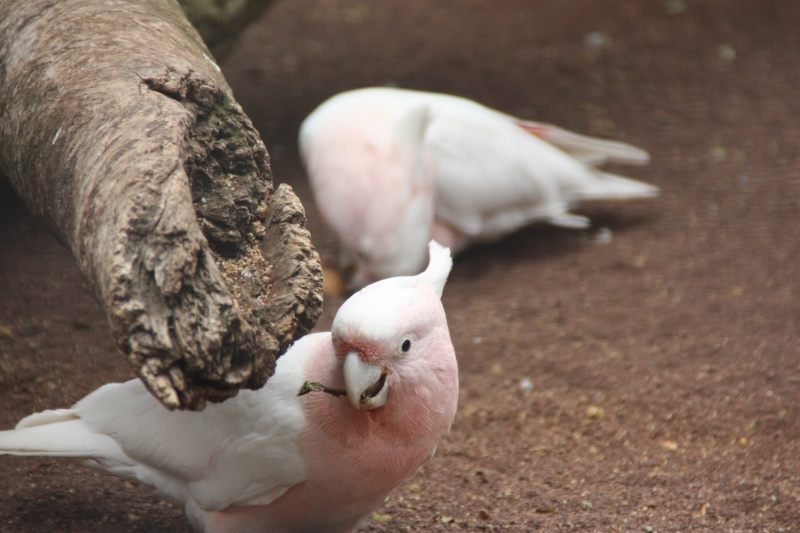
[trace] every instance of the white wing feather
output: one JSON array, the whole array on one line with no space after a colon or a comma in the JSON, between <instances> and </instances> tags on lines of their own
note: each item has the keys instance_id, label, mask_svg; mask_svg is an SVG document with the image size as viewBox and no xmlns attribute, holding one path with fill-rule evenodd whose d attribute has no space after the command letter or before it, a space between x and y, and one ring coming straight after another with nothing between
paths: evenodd
<instances>
[{"instance_id":1,"label":"white wing feather","mask_svg":"<svg viewBox=\"0 0 800 533\"><path fill-rule=\"evenodd\" d=\"M577 200L634 198L652 196L658 192L657 188L640 182L603 173L590 164L612 160L641 164L647 161L646 152L625 144L578 135L552 126L540 126L541 138L526 131L521 125L531 125L472 101L443 95L429 95L436 102L432 107L432 120L426 141L437 167L437 215L475 240L493 240L534 221L544 221L556 225L573 228L588 227L589 219L568 212L569 204ZM585 155L582 161L565 152L565 147Z\"/></svg>"},{"instance_id":2,"label":"white wing feather","mask_svg":"<svg viewBox=\"0 0 800 533\"><path fill-rule=\"evenodd\" d=\"M467 99L450 95L385 88L371 88L349 93L353 98L359 93L370 98L385 98L388 105L398 106L397 100L429 104L429 124L420 150L436 180L436 216L474 240L493 240L534 221L541 221L572 228L588 227L589 219L568 212L569 203L580 200L637 198L657 195L658 189L647 184L597 171L592 165L607 161L642 164L648 161L647 153L630 145L575 134L554 126L522 121ZM525 130L536 130L536 135Z\"/></svg>"},{"instance_id":3,"label":"white wing feather","mask_svg":"<svg viewBox=\"0 0 800 533\"><path fill-rule=\"evenodd\" d=\"M304 364L319 342L330 342L329 334L308 335L296 343L288 354L279 359L276 371L265 387L257 391L241 391L236 397L222 403L210 405L201 412L171 412L159 404L138 380L104 386L77 403L72 409L43 412L22 420L15 430L0 433L0 453L39 455L64 455L92 459L102 469L153 485L166 496L181 503L191 498L204 509L222 509L232 504L244 505L267 504L305 479L305 464L298 450L298 443L305 419L298 392L304 380Z\"/></svg>"}]
</instances>

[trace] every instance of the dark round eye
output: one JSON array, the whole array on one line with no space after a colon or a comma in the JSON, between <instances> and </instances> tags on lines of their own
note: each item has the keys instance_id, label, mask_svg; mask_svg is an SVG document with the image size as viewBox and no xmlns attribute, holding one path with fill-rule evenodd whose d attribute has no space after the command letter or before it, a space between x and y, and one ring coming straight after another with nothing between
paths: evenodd
<instances>
[{"instance_id":1,"label":"dark round eye","mask_svg":"<svg viewBox=\"0 0 800 533\"><path fill-rule=\"evenodd\" d=\"M410 350L411 346L411 342L409 339L405 339L402 344L401 346L401 350L404 352L408 352Z\"/></svg>"}]
</instances>

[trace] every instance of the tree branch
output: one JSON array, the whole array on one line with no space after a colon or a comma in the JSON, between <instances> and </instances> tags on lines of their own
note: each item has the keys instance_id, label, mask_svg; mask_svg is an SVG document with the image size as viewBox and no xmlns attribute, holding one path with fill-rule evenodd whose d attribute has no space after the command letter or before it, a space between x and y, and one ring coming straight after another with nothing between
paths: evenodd
<instances>
[{"instance_id":1,"label":"tree branch","mask_svg":"<svg viewBox=\"0 0 800 533\"><path fill-rule=\"evenodd\" d=\"M252 124L244 114L200 38L175 3L156 0L9 0L0 3L0 167L30 210L40 217L72 254L106 312L118 343L150 390L168 407L202 409L206 400L219 401L235 394L239 387L260 388L274 369L274 358L315 323L321 308L321 270L306 229L302 206L287 186L273 195L267 152ZM258 243L269 234L267 258L262 255Z\"/></svg>"}]
</instances>

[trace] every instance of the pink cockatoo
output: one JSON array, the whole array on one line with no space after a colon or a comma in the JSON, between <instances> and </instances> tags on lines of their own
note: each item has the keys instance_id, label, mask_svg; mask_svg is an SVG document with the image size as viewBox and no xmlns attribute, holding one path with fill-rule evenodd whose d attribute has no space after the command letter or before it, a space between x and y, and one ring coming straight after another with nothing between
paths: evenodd
<instances>
[{"instance_id":1,"label":"pink cockatoo","mask_svg":"<svg viewBox=\"0 0 800 533\"><path fill-rule=\"evenodd\" d=\"M440 297L452 264L449 250L431 242L429 267L418 276L392 278L370 285L348 299L336 313L331 332L306 335L278 360L276 371L260 391L242 390L236 397L198 412L168 412L137 380L103 386L69 409L47 411L24 418L14 430L0 432L0 454L79 457L91 466L153 486L164 496L184 506L187 516L198 530L209 532L348 532L383 501L387 494L432 456L441 437L449 430L457 408L458 376L456 359Z\"/></svg>"},{"instance_id":2,"label":"pink cockatoo","mask_svg":"<svg viewBox=\"0 0 800 533\"><path fill-rule=\"evenodd\" d=\"M521 120L467 99L449 95L390 88L365 88L338 94L320 105L303 123L299 135L299 147L321 216L334 229L343 250L343 263L354 265L353 287L390 276L415 274L425 268L427 240L434 239L458 253L470 244L495 240L537 220L568 228L588 228L589 219L569 212L569 206L579 201L640 198L657 195L658 189L650 185L600 171L594 167L605 162L644 164L650 159L645 151L623 143L582 136L553 126Z\"/></svg>"}]
</instances>

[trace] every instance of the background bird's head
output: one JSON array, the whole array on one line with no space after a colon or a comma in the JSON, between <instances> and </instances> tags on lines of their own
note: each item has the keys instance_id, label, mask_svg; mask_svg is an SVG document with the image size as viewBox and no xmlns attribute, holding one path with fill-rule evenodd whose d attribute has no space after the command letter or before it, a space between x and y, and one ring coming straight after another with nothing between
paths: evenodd
<instances>
[{"instance_id":1,"label":"background bird's head","mask_svg":"<svg viewBox=\"0 0 800 533\"><path fill-rule=\"evenodd\" d=\"M345 248L354 252L353 262L354 272L349 285L354 290L379 280L391 277L417 274L424 269L434 214L434 184L427 163L423 140L430 119L428 106L416 105L399 113L393 109L382 121L370 115L371 126L364 129L364 147L358 167L359 176L342 181L351 185L349 207L337 216L349 218L346 230L338 232L340 241Z\"/></svg>"},{"instance_id":2,"label":"background bird's head","mask_svg":"<svg viewBox=\"0 0 800 533\"><path fill-rule=\"evenodd\" d=\"M348 299L338 311L333 323L332 334L337 357L343 358L345 385L350 403L358 409L376 409L392 401L395 405L406 400L410 396L429 396L433 402L440 391L457 388L457 365L444 311L440 299L452 263L449 250L431 241L429 267L418 276L389 278L368 286Z\"/></svg>"},{"instance_id":3,"label":"background bird's head","mask_svg":"<svg viewBox=\"0 0 800 533\"><path fill-rule=\"evenodd\" d=\"M409 101L386 89L341 93L324 103L304 121L299 138L301 153L320 214L335 232L344 252L342 266L346 270L354 267L349 289L357 290L372 282L390 277L417 274L424 269L434 213L435 184L428 168L424 140L431 117L427 104Z\"/></svg>"}]
</instances>

